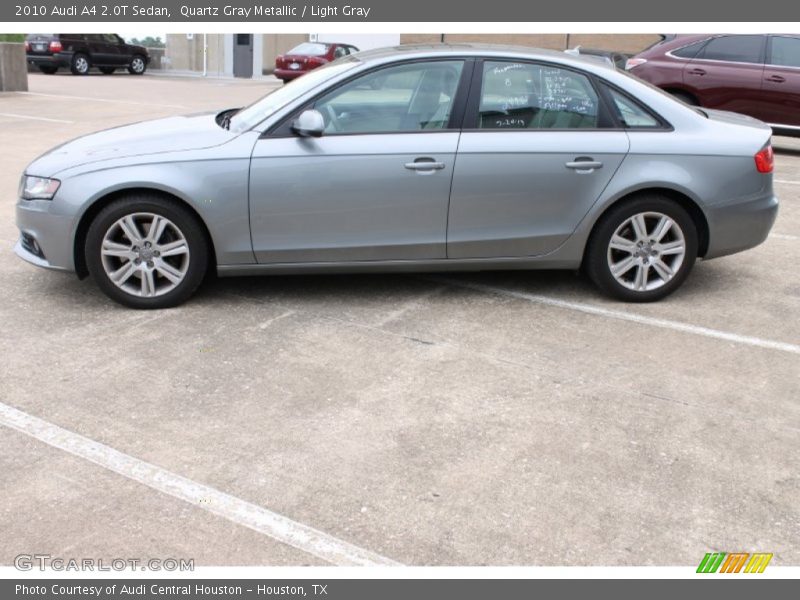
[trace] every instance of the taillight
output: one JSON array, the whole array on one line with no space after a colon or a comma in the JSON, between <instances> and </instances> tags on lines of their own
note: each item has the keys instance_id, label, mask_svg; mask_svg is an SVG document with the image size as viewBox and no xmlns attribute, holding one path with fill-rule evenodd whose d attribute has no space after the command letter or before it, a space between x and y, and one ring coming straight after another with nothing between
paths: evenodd
<instances>
[{"instance_id":1,"label":"taillight","mask_svg":"<svg viewBox=\"0 0 800 600\"><path fill-rule=\"evenodd\" d=\"M310 64L314 66L320 66L328 62L326 59L318 57L312 57L307 59L307 64Z\"/></svg>"},{"instance_id":2,"label":"taillight","mask_svg":"<svg viewBox=\"0 0 800 600\"><path fill-rule=\"evenodd\" d=\"M626 61L625 70L630 70L647 62L647 59L641 58L630 58Z\"/></svg>"},{"instance_id":3,"label":"taillight","mask_svg":"<svg viewBox=\"0 0 800 600\"><path fill-rule=\"evenodd\" d=\"M771 145L768 145L757 153L754 157L755 162L758 172L763 173L769 173L773 172L774 164L774 153Z\"/></svg>"},{"instance_id":4,"label":"taillight","mask_svg":"<svg viewBox=\"0 0 800 600\"><path fill-rule=\"evenodd\" d=\"M27 39L24 43L25 51L28 52L31 50L30 42Z\"/></svg>"},{"instance_id":5,"label":"taillight","mask_svg":"<svg viewBox=\"0 0 800 600\"><path fill-rule=\"evenodd\" d=\"M50 42L49 46L49 50L52 52L56 53L61 52L63 48L61 42L56 40L54 40Z\"/></svg>"},{"instance_id":6,"label":"taillight","mask_svg":"<svg viewBox=\"0 0 800 600\"><path fill-rule=\"evenodd\" d=\"M281 67L285 66L284 65L284 56L282 55L278 55L276 58L276 66Z\"/></svg>"}]
</instances>

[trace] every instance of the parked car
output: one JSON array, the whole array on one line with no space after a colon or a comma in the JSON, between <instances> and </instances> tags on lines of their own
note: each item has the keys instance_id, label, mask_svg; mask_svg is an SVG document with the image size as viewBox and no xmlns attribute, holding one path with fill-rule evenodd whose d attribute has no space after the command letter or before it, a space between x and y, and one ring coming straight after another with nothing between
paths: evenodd
<instances>
[{"instance_id":1,"label":"parked car","mask_svg":"<svg viewBox=\"0 0 800 600\"><path fill-rule=\"evenodd\" d=\"M584 270L602 291L626 301L660 300L684 283L697 257L709 259L753 247L767 238L779 205L773 192L771 130L763 122L733 113L694 109L629 74L558 52L467 45L373 50L338 60L276 90L246 108L139 123L88 135L62 145L34 160L24 171L15 215L21 234L15 252L36 265L91 275L108 297L133 308L158 308L178 305L192 295L210 267L221 275L327 272L424 271L559 268Z\"/></svg>"},{"instance_id":2,"label":"parked car","mask_svg":"<svg viewBox=\"0 0 800 600\"><path fill-rule=\"evenodd\" d=\"M147 49L141 46L128 44L117 34L30 34L26 36L25 45L28 62L46 74L55 74L59 68L69 68L74 75L87 75L92 67L98 68L103 74L111 74L118 69L127 69L130 74L141 75L146 71L150 58Z\"/></svg>"},{"instance_id":3,"label":"parked car","mask_svg":"<svg viewBox=\"0 0 800 600\"><path fill-rule=\"evenodd\" d=\"M338 43L304 42L294 48L288 52L280 55L276 58L274 75L286 83L312 70L339 58L358 52L358 48L349 44Z\"/></svg>"},{"instance_id":4,"label":"parked car","mask_svg":"<svg viewBox=\"0 0 800 600\"><path fill-rule=\"evenodd\" d=\"M621 69L625 69L629 56L623 53L596 49L584 48L578 46L572 49L565 50L566 53L578 56L582 56L590 60L594 60L613 67Z\"/></svg>"},{"instance_id":5,"label":"parked car","mask_svg":"<svg viewBox=\"0 0 800 600\"><path fill-rule=\"evenodd\" d=\"M689 104L738 112L769 123L777 133L800 136L800 35L720 35L705 34L674 36L629 59L627 66L631 73L669 92Z\"/></svg>"}]
</instances>

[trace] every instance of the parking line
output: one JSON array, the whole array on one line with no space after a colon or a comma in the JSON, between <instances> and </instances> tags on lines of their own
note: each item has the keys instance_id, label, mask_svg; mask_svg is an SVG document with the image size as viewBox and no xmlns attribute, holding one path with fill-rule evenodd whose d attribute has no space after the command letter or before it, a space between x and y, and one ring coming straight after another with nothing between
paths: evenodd
<instances>
[{"instance_id":1,"label":"parking line","mask_svg":"<svg viewBox=\"0 0 800 600\"><path fill-rule=\"evenodd\" d=\"M800 240L800 236L791 235L787 234L774 233L769 236L777 239L794 240Z\"/></svg>"},{"instance_id":2,"label":"parking line","mask_svg":"<svg viewBox=\"0 0 800 600\"><path fill-rule=\"evenodd\" d=\"M140 102L124 100L106 99L102 98L67 95L30 92L17 92L18 94L23 95L46 97L75 100L89 101L122 104L134 105L138 106L178 108L188 108L184 105L165 104L146 102Z\"/></svg>"},{"instance_id":3,"label":"parking line","mask_svg":"<svg viewBox=\"0 0 800 600\"><path fill-rule=\"evenodd\" d=\"M186 502L237 524L253 530L338 566L398 566L400 563L349 543L264 508L176 474L121 452L112 448L7 405L0 402L0 424L13 429L51 446L84 459L132 480Z\"/></svg>"},{"instance_id":4,"label":"parking line","mask_svg":"<svg viewBox=\"0 0 800 600\"><path fill-rule=\"evenodd\" d=\"M800 181L796 181L786 180L775 179L774 182L778 183L787 184L800 185Z\"/></svg>"},{"instance_id":5,"label":"parking line","mask_svg":"<svg viewBox=\"0 0 800 600\"><path fill-rule=\"evenodd\" d=\"M39 121L59 123L72 124L76 121L40 117L36 117L32 116L16 114L12 113L0 113L0 116L4 117L8 117L22 119L34 120Z\"/></svg>"},{"instance_id":6,"label":"parking line","mask_svg":"<svg viewBox=\"0 0 800 600\"><path fill-rule=\"evenodd\" d=\"M502 295L524 300L535 303L576 311L588 314L620 320L712 338L719 339L733 343L758 347L796 354L800 354L800 345L743 335L675 321L644 316L612 309L607 309L589 304L567 301L542 295L525 293L487 285L460 281L442 277L428 277L429 280L464 288L498 295Z\"/></svg>"}]
</instances>

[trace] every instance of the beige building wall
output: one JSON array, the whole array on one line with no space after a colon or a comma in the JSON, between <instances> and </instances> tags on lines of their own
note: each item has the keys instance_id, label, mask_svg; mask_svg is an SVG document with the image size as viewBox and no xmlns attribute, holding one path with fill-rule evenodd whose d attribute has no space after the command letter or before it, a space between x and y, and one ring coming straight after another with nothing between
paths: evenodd
<instances>
[{"instance_id":1,"label":"beige building wall","mask_svg":"<svg viewBox=\"0 0 800 600\"><path fill-rule=\"evenodd\" d=\"M309 37L307 34L263 34L263 48L262 52L263 60L263 72L270 75L274 69L276 57L280 54L284 53L303 42L308 41Z\"/></svg>"},{"instance_id":2,"label":"beige building wall","mask_svg":"<svg viewBox=\"0 0 800 600\"><path fill-rule=\"evenodd\" d=\"M203 49L204 37L202 33L195 33L190 40L186 34L167 34L164 66L165 70L188 71L203 72ZM224 71L224 34L206 34L207 48L207 71L209 75L222 75Z\"/></svg>"},{"instance_id":3,"label":"beige building wall","mask_svg":"<svg viewBox=\"0 0 800 600\"><path fill-rule=\"evenodd\" d=\"M464 42L517 45L559 50L573 48L578 45L588 48L611 50L628 53L637 53L661 38L655 34L493 34L477 34L444 34L444 41L450 43ZM422 43L441 43L442 34L401 34L401 44Z\"/></svg>"}]
</instances>

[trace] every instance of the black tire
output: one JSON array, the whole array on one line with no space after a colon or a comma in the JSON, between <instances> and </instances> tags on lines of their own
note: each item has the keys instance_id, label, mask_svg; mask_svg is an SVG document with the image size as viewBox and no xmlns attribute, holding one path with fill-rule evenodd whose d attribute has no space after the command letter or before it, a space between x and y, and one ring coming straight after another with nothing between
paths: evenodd
<instances>
[{"instance_id":1,"label":"black tire","mask_svg":"<svg viewBox=\"0 0 800 600\"><path fill-rule=\"evenodd\" d=\"M88 75L91 65L88 55L81 53L75 53L72 58L70 69L73 75Z\"/></svg>"},{"instance_id":2,"label":"black tire","mask_svg":"<svg viewBox=\"0 0 800 600\"><path fill-rule=\"evenodd\" d=\"M204 279L209 261L209 245L203 226L192 212L178 202L155 195L136 193L116 200L102 209L89 226L85 247L85 259L89 272L100 288L110 299L129 307L139 309L160 309L178 306L190 298ZM188 263L182 280L170 290L158 295L146 297L124 290L111 280L104 266L101 250L105 236L121 218L137 213L148 213L164 217L176 226L185 239L189 252L185 259ZM168 283L156 266L153 276L157 282ZM140 282L143 278L134 273L131 278L137 277Z\"/></svg>"},{"instance_id":3,"label":"black tire","mask_svg":"<svg viewBox=\"0 0 800 600\"><path fill-rule=\"evenodd\" d=\"M134 55L131 60L127 68L129 73L133 75L143 75L147 68L147 61L145 57L141 55Z\"/></svg>"},{"instance_id":4,"label":"black tire","mask_svg":"<svg viewBox=\"0 0 800 600\"><path fill-rule=\"evenodd\" d=\"M698 247L698 235L696 225L688 212L672 199L656 194L643 194L612 207L596 224L588 242L584 262L584 268L590 278L603 293L614 298L629 302L650 302L660 300L679 288L688 276L696 260ZM664 262L671 262L670 267L675 273L666 282L648 262L645 268L649 280L654 284L662 283L654 289L635 290L628 287L616 279L611 270L610 261L619 254L620 260L634 255L628 252L620 252L610 249L611 240L616 231L632 217L642 213L659 213L672 219L678 230L669 229L666 239L678 239L676 234L682 234L685 251L682 260L676 267L677 259L673 256L663 256ZM636 275L635 271L641 268L638 261L646 259L637 257L631 268L631 279ZM657 217L648 216L648 231L654 227L653 223ZM660 255L651 260L663 259ZM647 254L647 261L652 259Z\"/></svg>"},{"instance_id":5,"label":"black tire","mask_svg":"<svg viewBox=\"0 0 800 600\"><path fill-rule=\"evenodd\" d=\"M52 75L56 73L59 67L41 65L43 66L38 67L41 72L45 74Z\"/></svg>"},{"instance_id":6,"label":"black tire","mask_svg":"<svg viewBox=\"0 0 800 600\"><path fill-rule=\"evenodd\" d=\"M116 69L113 67L99 67L99 69L103 74L110 75L114 73Z\"/></svg>"},{"instance_id":7,"label":"black tire","mask_svg":"<svg viewBox=\"0 0 800 600\"><path fill-rule=\"evenodd\" d=\"M675 98L683 102L688 105L693 106L699 106L699 103L695 97L690 94L678 91L673 91L669 93Z\"/></svg>"}]
</instances>

